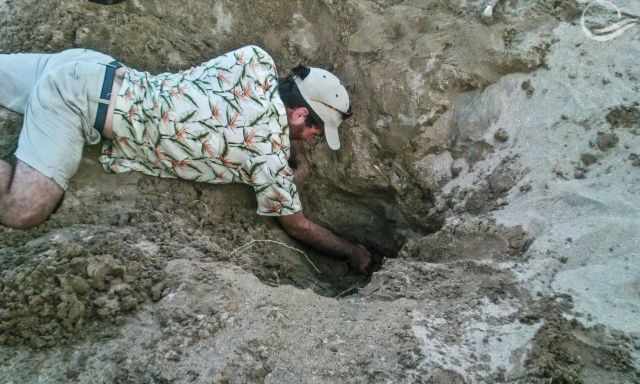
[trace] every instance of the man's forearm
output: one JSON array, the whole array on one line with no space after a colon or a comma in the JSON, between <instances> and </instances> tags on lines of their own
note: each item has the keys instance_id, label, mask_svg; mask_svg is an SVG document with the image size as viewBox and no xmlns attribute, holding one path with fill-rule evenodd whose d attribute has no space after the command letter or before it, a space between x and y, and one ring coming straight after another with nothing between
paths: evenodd
<instances>
[{"instance_id":1,"label":"man's forearm","mask_svg":"<svg viewBox=\"0 0 640 384\"><path fill-rule=\"evenodd\" d=\"M300 241L320 251L333 255L343 257L350 257L354 252L356 245L347 240L336 235L329 230L309 220L306 220L304 230L291 231L290 235Z\"/></svg>"},{"instance_id":2,"label":"man's forearm","mask_svg":"<svg viewBox=\"0 0 640 384\"><path fill-rule=\"evenodd\" d=\"M357 245L336 235L327 229L310 221L301 212L295 214L279 217L280 222L289 235L306 244L322 252L347 259L350 265L356 270L361 273L368 273L371 264L372 256L366 248L360 245Z\"/></svg>"},{"instance_id":3,"label":"man's forearm","mask_svg":"<svg viewBox=\"0 0 640 384\"><path fill-rule=\"evenodd\" d=\"M372 261L371 253L363 246L355 244L336 235L332 232L308 219L300 212L292 215L282 216L279 217L280 222L289 235L302 242L320 251L336 256L346 258L352 268L361 273L371 273L370 269Z\"/></svg>"}]
</instances>

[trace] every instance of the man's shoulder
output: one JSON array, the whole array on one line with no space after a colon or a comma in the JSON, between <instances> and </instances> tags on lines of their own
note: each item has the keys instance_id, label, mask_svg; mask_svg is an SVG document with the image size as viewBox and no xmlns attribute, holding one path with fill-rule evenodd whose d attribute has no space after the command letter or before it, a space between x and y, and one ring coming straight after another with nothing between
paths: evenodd
<instances>
[{"instance_id":1,"label":"man's shoulder","mask_svg":"<svg viewBox=\"0 0 640 384\"><path fill-rule=\"evenodd\" d=\"M237 49L229 53L237 58L241 57L246 63L250 63L254 59L255 63L267 66L271 68L275 71L276 67L275 62L273 58L266 50L259 46L255 45L248 45Z\"/></svg>"},{"instance_id":2,"label":"man's shoulder","mask_svg":"<svg viewBox=\"0 0 640 384\"><path fill-rule=\"evenodd\" d=\"M267 61L273 62L273 59L271 55L263 48L257 45L247 45L237 49L236 51L242 52L252 56L255 56L259 58L263 59Z\"/></svg>"}]
</instances>

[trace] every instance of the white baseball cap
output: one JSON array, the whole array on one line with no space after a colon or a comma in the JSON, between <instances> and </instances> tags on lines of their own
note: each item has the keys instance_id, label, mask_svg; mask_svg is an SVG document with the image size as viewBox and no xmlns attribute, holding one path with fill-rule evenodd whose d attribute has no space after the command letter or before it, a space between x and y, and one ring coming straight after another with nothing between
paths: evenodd
<instances>
[{"instance_id":1,"label":"white baseball cap","mask_svg":"<svg viewBox=\"0 0 640 384\"><path fill-rule=\"evenodd\" d=\"M307 67L308 71L304 77L296 75L294 79L300 93L306 102L321 119L324 125L324 132L327 143L332 150L338 150L340 147L340 141L338 131L338 127L346 117L351 116L350 105L350 100L346 89L337 77L330 72L323 69L311 67Z\"/></svg>"}]
</instances>

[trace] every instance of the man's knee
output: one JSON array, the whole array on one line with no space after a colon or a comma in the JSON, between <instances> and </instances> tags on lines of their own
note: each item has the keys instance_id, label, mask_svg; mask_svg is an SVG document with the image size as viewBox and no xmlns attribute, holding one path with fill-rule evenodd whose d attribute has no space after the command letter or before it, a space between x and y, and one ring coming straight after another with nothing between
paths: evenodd
<instances>
[{"instance_id":1,"label":"man's knee","mask_svg":"<svg viewBox=\"0 0 640 384\"><path fill-rule=\"evenodd\" d=\"M9 217L5 219L7 220L3 220L2 224L10 228L24 230L30 229L44 222L46 220L35 217Z\"/></svg>"},{"instance_id":2,"label":"man's knee","mask_svg":"<svg viewBox=\"0 0 640 384\"><path fill-rule=\"evenodd\" d=\"M16 229L28 229L36 226L44 222L48 216L48 212L44 209L36 207L30 208L21 207L16 209L16 207L9 207L4 204L0 204L5 208L0 216L0 222L5 226Z\"/></svg>"},{"instance_id":3,"label":"man's knee","mask_svg":"<svg viewBox=\"0 0 640 384\"><path fill-rule=\"evenodd\" d=\"M19 229L25 229L33 227L45 221L59 204L64 194L64 190L51 179L45 176L38 171L19 160L16 166L14 176L9 190L4 195L0 194L0 223L6 226Z\"/></svg>"}]
</instances>

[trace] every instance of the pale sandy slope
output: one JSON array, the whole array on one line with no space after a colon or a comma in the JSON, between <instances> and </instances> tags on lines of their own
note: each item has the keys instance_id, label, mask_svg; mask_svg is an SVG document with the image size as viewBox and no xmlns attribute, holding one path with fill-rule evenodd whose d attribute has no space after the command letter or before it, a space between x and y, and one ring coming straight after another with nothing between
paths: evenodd
<instances>
[{"instance_id":1,"label":"pale sandy slope","mask_svg":"<svg viewBox=\"0 0 640 384\"><path fill-rule=\"evenodd\" d=\"M640 334L640 167L633 165L630 156L640 153L640 113L632 112L630 127L612 127L607 117L611 111L625 105L629 111L638 111L636 103L640 103L640 27L631 28L623 35L606 43L589 40L578 24L562 23L554 32L555 43L548 58L548 67L531 74L507 76L477 97L475 110L491 119L486 141L495 142L493 135L499 128L509 132L509 141L498 146L498 151L476 169L475 175L492 168L507 155L518 155L517 164L529 171L519 185L532 185L528 193L514 187L507 199L508 205L494 214L500 224L525 226L537 238L527 253L528 261L515 267L519 278L534 294L539 292L547 296L567 293L573 297L575 316L581 323L590 326L603 323L610 331L622 331L637 338ZM615 134L620 141L610 149L602 150L597 146L599 133ZM640 6L637 2L618 2L626 12L640 14ZM598 161L587 168L580 159L585 152L595 155ZM575 178L575 167L583 167L587 169L585 178ZM522 88L522 83L528 80L535 91L529 96ZM467 175L453 184L464 184L474 181L472 175Z\"/></svg>"}]
</instances>

